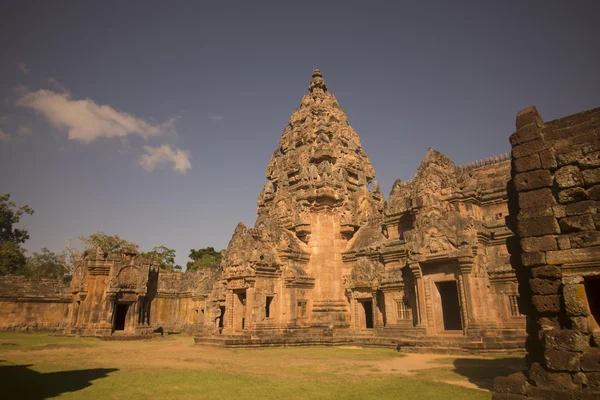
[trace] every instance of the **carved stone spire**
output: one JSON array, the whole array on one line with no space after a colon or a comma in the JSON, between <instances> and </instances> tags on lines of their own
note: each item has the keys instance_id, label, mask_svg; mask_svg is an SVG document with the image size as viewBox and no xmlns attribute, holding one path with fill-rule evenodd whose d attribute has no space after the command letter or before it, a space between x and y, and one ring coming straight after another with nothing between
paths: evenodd
<instances>
[{"instance_id":1,"label":"carved stone spire","mask_svg":"<svg viewBox=\"0 0 600 400\"><path fill-rule=\"evenodd\" d=\"M318 69L314 69L312 76L312 79L309 85L309 92L313 92L316 90L321 90L322 92L326 92L327 88L322 75L321 71Z\"/></svg>"}]
</instances>

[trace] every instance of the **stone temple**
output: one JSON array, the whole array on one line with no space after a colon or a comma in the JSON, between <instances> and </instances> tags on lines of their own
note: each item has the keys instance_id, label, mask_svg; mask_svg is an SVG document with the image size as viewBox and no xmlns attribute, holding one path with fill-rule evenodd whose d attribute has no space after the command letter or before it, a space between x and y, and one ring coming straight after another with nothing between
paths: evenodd
<instances>
[{"instance_id":1,"label":"stone temple","mask_svg":"<svg viewBox=\"0 0 600 400\"><path fill-rule=\"evenodd\" d=\"M308 90L287 123L266 170L267 181L259 195L254 228L238 224L224 254L220 270L208 273L166 273L158 271L154 262L133 254L89 254L75 272L70 287L49 281L30 281L17 276L0 278L0 330L48 329L107 338L140 337L157 332L193 332L199 345L242 347L351 344L400 348L404 351L500 351L524 348L526 335L526 317L521 314L524 280L519 288L514 250L509 254L510 243L518 239L506 224L510 223L511 165L516 162L506 154L460 166L434 149L428 150L412 181L396 181L386 201L382 194L369 158L336 98L328 91L321 72L314 69ZM591 269L600 276L598 266Z\"/></svg>"}]
</instances>

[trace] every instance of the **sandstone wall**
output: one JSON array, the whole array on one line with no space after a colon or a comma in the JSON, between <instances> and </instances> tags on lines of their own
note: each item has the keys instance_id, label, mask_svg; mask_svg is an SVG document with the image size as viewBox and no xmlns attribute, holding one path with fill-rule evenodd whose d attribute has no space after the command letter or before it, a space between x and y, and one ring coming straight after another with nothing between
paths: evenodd
<instances>
[{"instance_id":1,"label":"sandstone wall","mask_svg":"<svg viewBox=\"0 0 600 400\"><path fill-rule=\"evenodd\" d=\"M13 330L33 331L38 330L61 330L66 327L71 307L71 298L68 285L56 280L45 279L37 280L28 279L21 276L2 276L0 280L0 331Z\"/></svg>"},{"instance_id":2,"label":"sandstone wall","mask_svg":"<svg viewBox=\"0 0 600 400\"><path fill-rule=\"evenodd\" d=\"M512 182L509 186L510 212L509 225L518 234L511 248L512 255L511 262L518 274L523 310L527 315L528 376L516 375L505 378L497 378L495 399L542 398L592 399L600 397L600 330L598 324L598 280L600 276L600 214L598 210L600 195L600 108L545 123L535 108L531 107L517 114L517 130L510 138L513 147Z\"/></svg>"}]
</instances>

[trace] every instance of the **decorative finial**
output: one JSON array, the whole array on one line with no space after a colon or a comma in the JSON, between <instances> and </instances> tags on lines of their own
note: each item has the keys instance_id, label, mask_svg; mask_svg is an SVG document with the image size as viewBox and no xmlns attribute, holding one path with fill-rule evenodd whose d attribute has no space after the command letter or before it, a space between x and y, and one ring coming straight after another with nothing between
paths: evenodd
<instances>
[{"instance_id":1,"label":"decorative finial","mask_svg":"<svg viewBox=\"0 0 600 400\"><path fill-rule=\"evenodd\" d=\"M309 85L309 90L310 92L314 92L316 90L321 90L326 93L327 89L327 88L320 70L314 67L312 75L312 79Z\"/></svg>"}]
</instances>

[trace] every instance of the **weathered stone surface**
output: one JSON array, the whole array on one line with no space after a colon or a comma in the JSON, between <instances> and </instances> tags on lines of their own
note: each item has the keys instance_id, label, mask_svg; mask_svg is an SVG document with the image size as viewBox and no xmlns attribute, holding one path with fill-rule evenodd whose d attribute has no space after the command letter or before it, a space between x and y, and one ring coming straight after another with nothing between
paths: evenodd
<instances>
[{"instance_id":1,"label":"weathered stone surface","mask_svg":"<svg viewBox=\"0 0 600 400\"><path fill-rule=\"evenodd\" d=\"M546 253L546 260L548 264L554 265L577 262L586 261L595 259L600 256L600 247L592 247L590 248L577 248L568 250L550 251Z\"/></svg>"},{"instance_id":2,"label":"weathered stone surface","mask_svg":"<svg viewBox=\"0 0 600 400\"><path fill-rule=\"evenodd\" d=\"M577 186L582 186L584 183L583 176L580 170L575 166L570 165L561 168L556 171L554 177L555 182L559 188L569 188Z\"/></svg>"},{"instance_id":3,"label":"weathered stone surface","mask_svg":"<svg viewBox=\"0 0 600 400\"><path fill-rule=\"evenodd\" d=\"M548 369L556 371L579 371L580 365L580 359L581 353L575 352L558 350L554 349L546 349L544 353L545 362Z\"/></svg>"},{"instance_id":4,"label":"weathered stone surface","mask_svg":"<svg viewBox=\"0 0 600 400\"><path fill-rule=\"evenodd\" d=\"M532 298L532 303L536 311L540 313L551 313L560 311L560 297L557 295L533 295Z\"/></svg>"},{"instance_id":5,"label":"weathered stone surface","mask_svg":"<svg viewBox=\"0 0 600 400\"><path fill-rule=\"evenodd\" d=\"M600 151L596 151L588 154L578 160L578 165L583 169L587 168L600 167Z\"/></svg>"},{"instance_id":6,"label":"weathered stone surface","mask_svg":"<svg viewBox=\"0 0 600 400\"><path fill-rule=\"evenodd\" d=\"M590 348L584 352L581 358L581 370L587 372L600 372L600 348Z\"/></svg>"},{"instance_id":7,"label":"weathered stone surface","mask_svg":"<svg viewBox=\"0 0 600 400\"><path fill-rule=\"evenodd\" d=\"M546 235L548 236L536 237L529 237L521 239L521 245L523 252L534 252L541 251L556 250L558 249L556 240L553 235Z\"/></svg>"},{"instance_id":8,"label":"weathered stone surface","mask_svg":"<svg viewBox=\"0 0 600 400\"><path fill-rule=\"evenodd\" d=\"M600 200L600 185L596 185L586 190L585 195L588 199L593 200Z\"/></svg>"},{"instance_id":9,"label":"weathered stone surface","mask_svg":"<svg viewBox=\"0 0 600 400\"><path fill-rule=\"evenodd\" d=\"M591 215L582 215L578 216L567 217L560 220L559 223L562 233L574 232L591 230L595 229L594 221Z\"/></svg>"},{"instance_id":10,"label":"weathered stone surface","mask_svg":"<svg viewBox=\"0 0 600 400\"><path fill-rule=\"evenodd\" d=\"M589 347L589 336L581 332L563 329L564 330L553 330L544 332L543 340L546 348L551 349L568 351L579 352L586 351Z\"/></svg>"},{"instance_id":11,"label":"weathered stone surface","mask_svg":"<svg viewBox=\"0 0 600 400\"><path fill-rule=\"evenodd\" d=\"M529 377L539 388L551 388L555 390L576 390L579 388L573 381L569 372L553 372L547 371L540 363L533 363L529 370Z\"/></svg>"},{"instance_id":12,"label":"weathered stone surface","mask_svg":"<svg viewBox=\"0 0 600 400\"><path fill-rule=\"evenodd\" d=\"M530 156L524 157L513 160L513 164L515 172L524 172L534 170L541 168L541 163L539 154L533 154Z\"/></svg>"},{"instance_id":13,"label":"weathered stone surface","mask_svg":"<svg viewBox=\"0 0 600 400\"><path fill-rule=\"evenodd\" d=\"M556 266L545 265L537 267L531 269L532 275L535 278L543 278L556 279L560 279L562 274L560 268Z\"/></svg>"},{"instance_id":14,"label":"weathered stone surface","mask_svg":"<svg viewBox=\"0 0 600 400\"><path fill-rule=\"evenodd\" d=\"M578 232L569 234L569 238L572 248L582 248L600 245L600 231L595 230L591 231Z\"/></svg>"},{"instance_id":15,"label":"weathered stone surface","mask_svg":"<svg viewBox=\"0 0 600 400\"><path fill-rule=\"evenodd\" d=\"M600 183L600 168L594 168L596 169L591 169L583 170L582 173L583 178L586 186L591 186Z\"/></svg>"},{"instance_id":16,"label":"weathered stone surface","mask_svg":"<svg viewBox=\"0 0 600 400\"><path fill-rule=\"evenodd\" d=\"M551 149L545 149L539 153L540 161L542 165L542 168L552 170L558 167L557 161L553 150Z\"/></svg>"},{"instance_id":17,"label":"weathered stone surface","mask_svg":"<svg viewBox=\"0 0 600 400\"><path fill-rule=\"evenodd\" d=\"M499 376L495 378L493 383L495 391L499 393L511 394L526 395L529 385L523 373L519 372L518 373L514 373L508 376Z\"/></svg>"},{"instance_id":18,"label":"weathered stone surface","mask_svg":"<svg viewBox=\"0 0 600 400\"><path fill-rule=\"evenodd\" d=\"M580 149L571 151L556 155L557 161L559 167L570 164L575 164L583 155ZM569 139L569 132L564 132L564 139Z\"/></svg>"},{"instance_id":19,"label":"weathered stone surface","mask_svg":"<svg viewBox=\"0 0 600 400\"><path fill-rule=\"evenodd\" d=\"M560 228L558 223L554 217L542 217L538 218L519 221L518 226L518 230L519 234L523 237L539 236L543 236L551 234L556 234L560 233Z\"/></svg>"},{"instance_id":20,"label":"weathered stone surface","mask_svg":"<svg viewBox=\"0 0 600 400\"><path fill-rule=\"evenodd\" d=\"M563 204L571 203L577 201L582 201L586 199L586 190L581 187L574 187L567 189L561 190L558 194L558 201Z\"/></svg>"},{"instance_id":21,"label":"weathered stone surface","mask_svg":"<svg viewBox=\"0 0 600 400\"><path fill-rule=\"evenodd\" d=\"M513 147L512 153L515 158L525 157L533 154L538 153L544 149L544 142L540 139L535 139L537 140L530 141Z\"/></svg>"},{"instance_id":22,"label":"weathered stone surface","mask_svg":"<svg viewBox=\"0 0 600 400\"><path fill-rule=\"evenodd\" d=\"M535 278L530 280L530 284L532 293L542 295L558 294L562 284L560 280L539 278Z\"/></svg>"},{"instance_id":23,"label":"weathered stone surface","mask_svg":"<svg viewBox=\"0 0 600 400\"><path fill-rule=\"evenodd\" d=\"M553 195L551 189L546 188L528 192L519 193L519 205L522 209L537 208L542 208L547 209L556 203Z\"/></svg>"},{"instance_id":24,"label":"weathered stone surface","mask_svg":"<svg viewBox=\"0 0 600 400\"><path fill-rule=\"evenodd\" d=\"M547 170L535 170L537 171L526 172L518 174L514 177L515 186L518 190L523 191L532 190L540 188L549 187L553 185L553 179L551 173Z\"/></svg>"},{"instance_id":25,"label":"weathered stone surface","mask_svg":"<svg viewBox=\"0 0 600 400\"><path fill-rule=\"evenodd\" d=\"M570 204L565 207L565 212L566 216L582 215L587 214L596 214L597 210L597 203L591 199L586 201L582 201L577 203Z\"/></svg>"},{"instance_id":26,"label":"weathered stone surface","mask_svg":"<svg viewBox=\"0 0 600 400\"><path fill-rule=\"evenodd\" d=\"M565 309L567 315L574 316L588 316L587 298L585 288L582 284L576 284L574 285L564 285L563 290Z\"/></svg>"},{"instance_id":27,"label":"weathered stone surface","mask_svg":"<svg viewBox=\"0 0 600 400\"><path fill-rule=\"evenodd\" d=\"M523 266L529 267L533 266L542 265L546 263L546 259L545 254L544 252L534 252L532 253L522 253L522 262Z\"/></svg>"}]
</instances>

